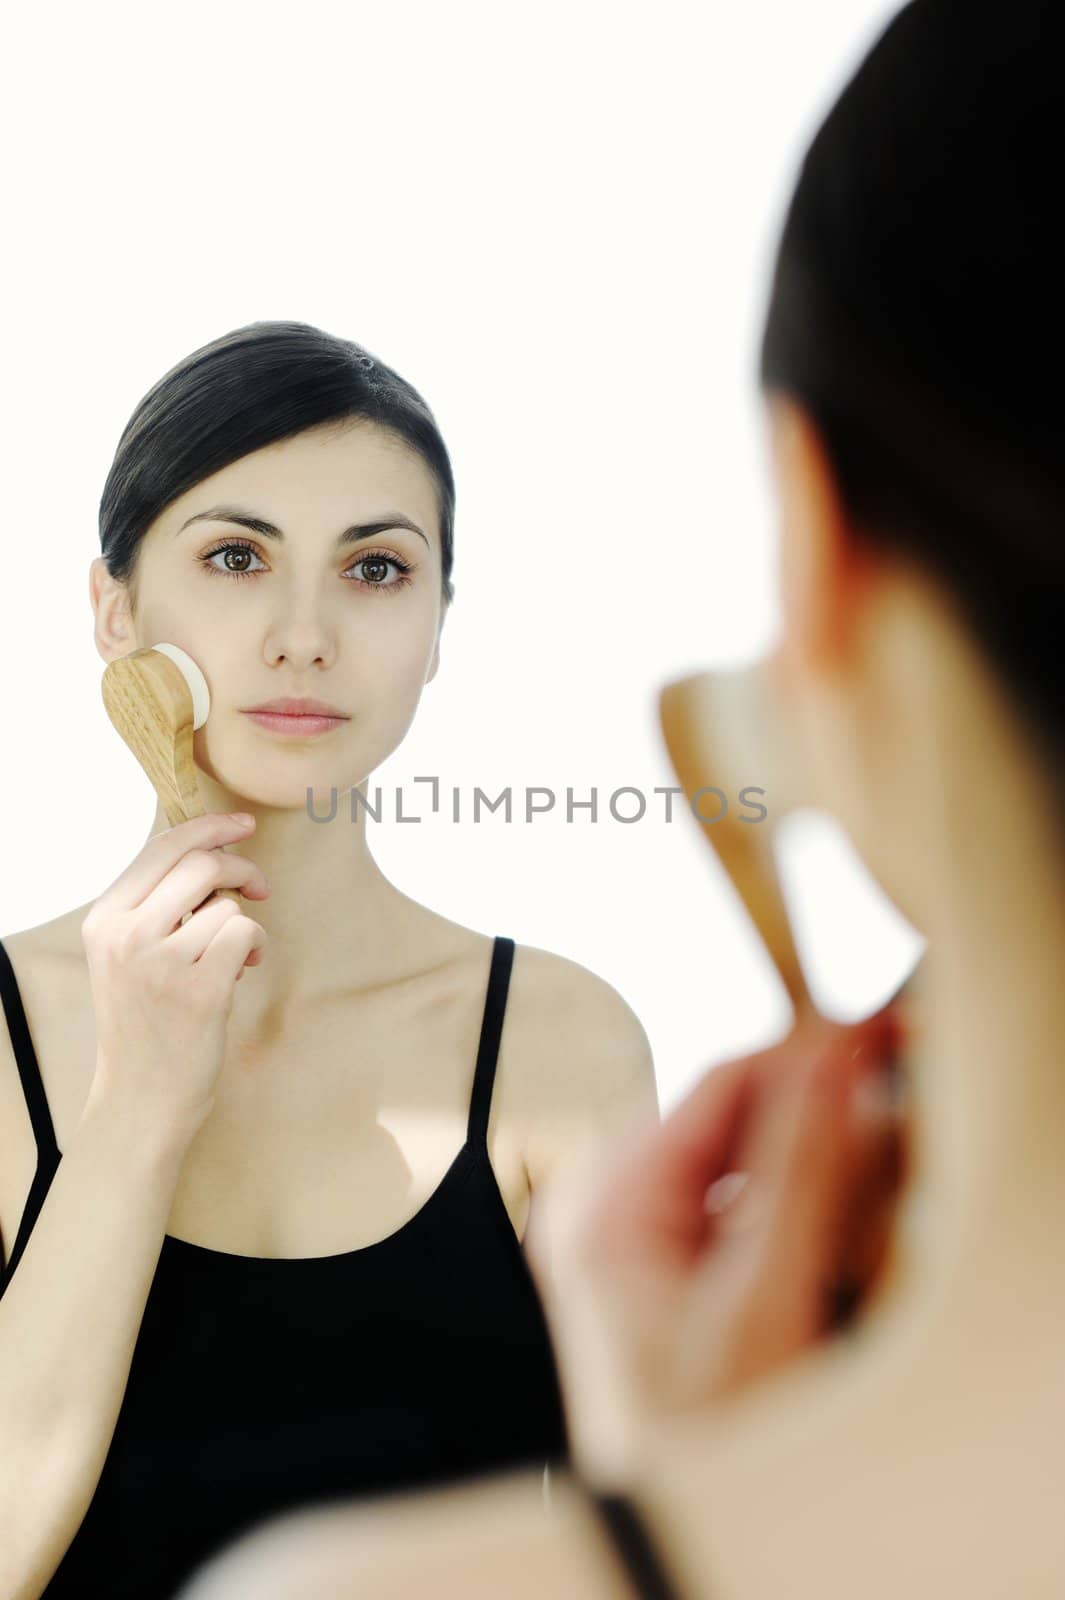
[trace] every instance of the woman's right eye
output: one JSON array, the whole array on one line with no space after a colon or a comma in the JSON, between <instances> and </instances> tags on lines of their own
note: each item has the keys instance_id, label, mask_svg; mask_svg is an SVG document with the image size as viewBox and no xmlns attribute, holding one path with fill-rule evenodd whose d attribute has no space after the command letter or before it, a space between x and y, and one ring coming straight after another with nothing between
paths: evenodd
<instances>
[{"instance_id":1,"label":"woman's right eye","mask_svg":"<svg viewBox=\"0 0 1065 1600\"><path fill-rule=\"evenodd\" d=\"M208 572L215 573L226 577L239 579L255 573L247 567L238 569L213 565L213 558L217 555L224 555L231 551L240 551L259 560L255 550L247 543L230 541L204 553L198 559Z\"/></svg>"}]
</instances>

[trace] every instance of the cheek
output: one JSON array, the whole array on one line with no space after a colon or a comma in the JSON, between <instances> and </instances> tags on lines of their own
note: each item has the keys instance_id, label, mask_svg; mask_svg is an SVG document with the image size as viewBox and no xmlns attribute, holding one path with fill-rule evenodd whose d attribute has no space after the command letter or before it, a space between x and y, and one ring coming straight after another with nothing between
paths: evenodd
<instances>
[{"instance_id":1,"label":"cheek","mask_svg":"<svg viewBox=\"0 0 1065 1600\"><path fill-rule=\"evenodd\" d=\"M374 653L371 659L364 659L361 668L354 664L350 676L356 697L373 706L381 717L388 720L416 706L424 687L432 654L431 645L418 640L416 649L412 640L405 648L398 645Z\"/></svg>"},{"instance_id":2,"label":"cheek","mask_svg":"<svg viewBox=\"0 0 1065 1600\"><path fill-rule=\"evenodd\" d=\"M219 605L216 589L226 589L225 579L214 586L209 580L193 583L182 570L161 575L158 583L153 585L151 603L143 608L142 622L145 638L168 641L179 645L200 662L200 653L206 654L222 645L224 652L224 638L236 619L232 606L227 610Z\"/></svg>"},{"instance_id":3,"label":"cheek","mask_svg":"<svg viewBox=\"0 0 1065 1600\"><path fill-rule=\"evenodd\" d=\"M177 646L195 661L207 680L213 698L212 674L222 666L227 655L226 633L222 629L212 626L211 618L199 610L169 602L146 608L140 620L140 632L145 648L164 642Z\"/></svg>"},{"instance_id":4,"label":"cheek","mask_svg":"<svg viewBox=\"0 0 1065 1600\"><path fill-rule=\"evenodd\" d=\"M377 681L390 681L395 685L411 679L422 682L433 654L438 630L438 609L430 600L418 605L408 595L370 597L354 607L348 638L353 660L372 670Z\"/></svg>"}]
</instances>

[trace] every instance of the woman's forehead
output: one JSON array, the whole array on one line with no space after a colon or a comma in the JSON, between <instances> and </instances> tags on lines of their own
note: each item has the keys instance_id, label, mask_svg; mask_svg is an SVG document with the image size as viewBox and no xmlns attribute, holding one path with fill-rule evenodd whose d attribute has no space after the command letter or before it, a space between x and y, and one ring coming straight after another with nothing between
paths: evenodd
<instances>
[{"instance_id":1,"label":"woman's forehead","mask_svg":"<svg viewBox=\"0 0 1065 1600\"><path fill-rule=\"evenodd\" d=\"M199 482L170 503L158 521L171 532L190 516L219 504L236 505L249 514L269 521L288 533L289 527L338 531L350 523L400 511L423 529L431 542L437 539L438 501L434 475L422 456L402 438L376 423L360 421L355 425L319 427L272 443L234 461Z\"/></svg>"}]
</instances>

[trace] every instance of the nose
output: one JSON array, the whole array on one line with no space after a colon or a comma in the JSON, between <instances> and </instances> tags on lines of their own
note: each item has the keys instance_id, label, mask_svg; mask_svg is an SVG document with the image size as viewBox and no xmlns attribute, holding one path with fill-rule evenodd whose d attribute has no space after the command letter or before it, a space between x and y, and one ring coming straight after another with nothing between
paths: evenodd
<instances>
[{"instance_id":1,"label":"nose","mask_svg":"<svg viewBox=\"0 0 1065 1600\"><path fill-rule=\"evenodd\" d=\"M336 654L335 634L326 625L320 614L320 608L313 612L310 607L306 607L298 614L291 611L268 631L264 647L265 658L269 664L288 663L297 673L316 664L326 668L334 663Z\"/></svg>"}]
</instances>

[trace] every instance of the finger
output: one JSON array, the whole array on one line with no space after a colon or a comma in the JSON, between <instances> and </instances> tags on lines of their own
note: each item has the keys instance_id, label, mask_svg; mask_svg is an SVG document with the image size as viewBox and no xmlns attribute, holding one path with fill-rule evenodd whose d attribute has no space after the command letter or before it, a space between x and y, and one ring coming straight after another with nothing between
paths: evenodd
<instances>
[{"instance_id":1,"label":"finger","mask_svg":"<svg viewBox=\"0 0 1065 1600\"><path fill-rule=\"evenodd\" d=\"M786 1040L751 1059L751 1088L745 1121L732 1151L731 1170L707 1201L713 1214L722 1216L721 1230L736 1233L764 1220L766 1178L778 1170L782 1156L782 1141L787 1141L797 1107L788 1096L788 1085L795 1085L805 1065L834 1044L844 1030L815 1012L804 1015Z\"/></svg>"},{"instance_id":2,"label":"finger","mask_svg":"<svg viewBox=\"0 0 1065 1600\"><path fill-rule=\"evenodd\" d=\"M122 911L135 910L164 878L173 866L192 848L212 849L250 839L254 831L253 827L243 826L225 814L206 812L152 836L135 858L98 899L97 903Z\"/></svg>"},{"instance_id":3,"label":"finger","mask_svg":"<svg viewBox=\"0 0 1065 1600\"><path fill-rule=\"evenodd\" d=\"M745 1151L759 1207L757 1236L745 1241L761 1295L771 1307L771 1318L788 1341L808 1338L823 1326L828 1310L826 1287L834 1281L845 1222L853 1153L850 1111L862 1045L861 1030L832 1028L822 1049L809 1049L768 1084Z\"/></svg>"},{"instance_id":4,"label":"finger","mask_svg":"<svg viewBox=\"0 0 1065 1600\"><path fill-rule=\"evenodd\" d=\"M235 888L246 899L266 899L271 891L264 872L251 858L222 850L195 851L186 855L151 892L138 908L138 921L146 936L160 940L183 926L183 919L213 901L214 891L219 888Z\"/></svg>"},{"instance_id":5,"label":"finger","mask_svg":"<svg viewBox=\"0 0 1065 1600\"><path fill-rule=\"evenodd\" d=\"M760 1247L763 1281L772 1288L775 1314L811 1331L823 1324L829 1308L828 1288L837 1280L861 1151L852 1114L856 1085L892 1034L892 1019L880 1015L854 1027L833 1029L820 1049L812 1049L790 1073L786 1087L769 1092L769 1106L751 1142L752 1171L762 1188L763 1214ZM871 1153L867 1140L865 1158Z\"/></svg>"},{"instance_id":6,"label":"finger","mask_svg":"<svg viewBox=\"0 0 1065 1600\"><path fill-rule=\"evenodd\" d=\"M204 976L221 984L225 990L241 975L246 958L251 949L263 947L266 936L261 927L251 919L238 912L230 917L215 934L198 963L199 969Z\"/></svg>"},{"instance_id":7,"label":"finger","mask_svg":"<svg viewBox=\"0 0 1065 1600\"><path fill-rule=\"evenodd\" d=\"M686 1259L704 1243L709 1221L706 1209L707 1189L731 1167L751 1100L756 1058L746 1058L712 1067L662 1122L639 1128L633 1136L619 1144L600 1175L594 1212L606 1241L615 1233L638 1251L643 1242Z\"/></svg>"},{"instance_id":8,"label":"finger","mask_svg":"<svg viewBox=\"0 0 1065 1600\"><path fill-rule=\"evenodd\" d=\"M786 1039L766 1049L709 1068L658 1127L652 1160L660 1160L666 1170L653 1175L667 1178L681 1167L687 1177L693 1168L700 1179L706 1170L720 1169L735 1153L739 1123L765 1079L789 1070L795 1062L834 1048L855 1050L876 1049L894 1024L893 1014L888 1009L857 1024L838 1024L818 1015L806 1015Z\"/></svg>"},{"instance_id":9,"label":"finger","mask_svg":"<svg viewBox=\"0 0 1065 1600\"><path fill-rule=\"evenodd\" d=\"M888 1104L882 1104L876 1114L852 1117L847 1190L838 1260L833 1264L829 1319L833 1327L844 1326L864 1303L888 1261L899 1199L903 1189L908 1163L907 1124L902 1114ZM854 1100L858 1104L864 1084L860 1082Z\"/></svg>"},{"instance_id":10,"label":"finger","mask_svg":"<svg viewBox=\"0 0 1065 1600\"><path fill-rule=\"evenodd\" d=\"M665 1119L649 1125L643 1122L598 1151L579 1173L573 1169L549 1187L540 1215L550 1211L551 1232L557 1245L573 1259L607 1266L619 1254L630 1262L661 1251L665 1258L687 1260L700 1245L707 1226L705 1191L725 1166L742 1124L752 1062L743 1059L711 1068Z\"/></svg>"},{"instance_id":11,"label":"finger","mask_svg":"<svg viewBox=\"0 0 1065 1600\"><path fill-rule=\"evenodd\" d=\"M165 944L188 965L199 964L217 935L229 920L239 915L239 910L228 899L214 899L197 908L179 929L167 935Z\"/></svg>"},{"instance_id":12,"label":"finger","mask_svg":"<svg viewBox=\"0 0 1065 1600\"><path fill-rule=\"evenodd\" d=\"M767 1079L790 1069L796 1051L806 1052L850 1031L819 1016L803 1021L787 1039L767 1049L710 1068L660 1124L640 1128L634 1138L620 1144L599 1179L597 1218L607 1241L615 1228L624 1228L629 1239L642 1239L689 1257L703 1248L714 1223L708 1208L708 1192L720 1179L746 1165L740 1157L755 1103Z\"/></svg>"},{"instance_id":13,"label":"finger","mask_svg":"<svg viewBox=\"0 0 1065 1600\"><path fill-rule=\"evenodd\" d=\"M618 1140L585 1188L582 1234L590 1247L608 1252L612 1240L623 1240L625 1249L638 1256L642 1248L673 1252L674 1258L686 1262L703 1249L714 1222L708 1210L708 1193L717 1181L737 1169L739 1152L762 1077L775 1071L794 1048L795 1032L788 1040L759 1052L710 1068L659 1125L641 1126L630 1138ZM821 1021L816 1033L831 1025Z\"/></svg>"}]
</instances>

